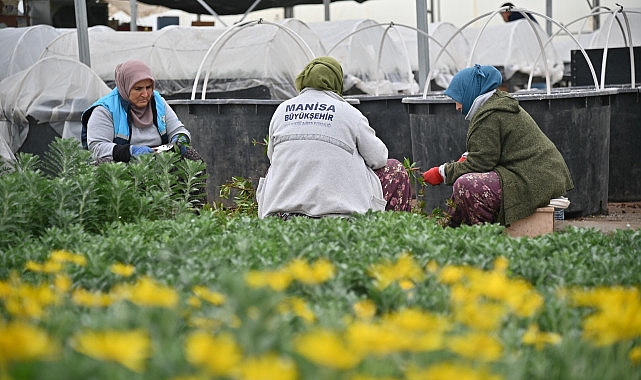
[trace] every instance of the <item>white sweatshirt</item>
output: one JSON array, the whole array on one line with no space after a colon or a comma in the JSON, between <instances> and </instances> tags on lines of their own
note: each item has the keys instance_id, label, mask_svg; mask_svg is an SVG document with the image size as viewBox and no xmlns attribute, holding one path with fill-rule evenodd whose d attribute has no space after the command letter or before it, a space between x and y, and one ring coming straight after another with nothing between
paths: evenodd
<instances>
[{"instance_id":1,"label":"white sweatshirt","mask_svg":"<svg viewBox=\"0 0 641 380\"><path fill-rule=\"evenodd\" d=\"M386 209L380 181L372 169L382 168L387 163L388 149L369 125L367 118L359 111L333 92L305 88L298 96L281 103L271 118L267 155L271 164L266 177L260 179L257 191L258 213L260 218L280 212L299 213L311 216L347 216L353 213L363 213L369 210L380 211Z\"/></svg>"}]
</instances>

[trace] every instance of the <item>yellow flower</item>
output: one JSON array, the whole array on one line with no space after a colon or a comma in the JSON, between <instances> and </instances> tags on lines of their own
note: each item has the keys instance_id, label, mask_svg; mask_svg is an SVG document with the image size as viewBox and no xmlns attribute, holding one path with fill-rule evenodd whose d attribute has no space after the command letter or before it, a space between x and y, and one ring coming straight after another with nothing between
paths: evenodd
<instances>
[{"instance_id":1,"label":"yellow flower","mask_svg":"<svg viewBox=\"0 0 641 380\"><path fill-rule=\"evenodd\" d=\"M48 284L36 285L25 284L21 283L19 279L13 278L7 290L8 294L4 296L5 309L11 314L15 316L39 319L43 317L46 308L59 302L61 298L60 294L55 292Z\"/></svg>"},{"instance_id":2,"label":"yellow flower","mask_svg":"<svg viewBox=\"0 0 641 380\"><path fill-rule=\"evenodd\" d=\"M360 319L364 319L368 320L374 317L376 313L376 305L373 301L369 299L365 299L360 301L353 305L353 310L356 317Z\"/></svg>"},{"instance_id":3,"label":"yellow flower","mask_svg":"<svg viewBox=\"0 0 641 380\"><path fill-rule=\"evenodd\" d=\"M406 308L398 311L394 313L388 314L383 317L383 321L400 327L405 330L413 332L443 332L448 331L451 327L451 322L446 319L445 317L422 310L413 308Z\"/></svg>"},{"instance_id":4,"label":"yellow flower","mask_svg":"<svg viewBox=\"0 0 641 380\"><path fill-rule=\"evenodd\" d=\"M452 306L452 312L454 316L454 320L462 323L477 330L486 331L494 330L500 327L501 322L507 313L507 309L504 304L495 301L487 300L470 292L468 288L460 285L454 285L451 290Z\"/></svg>"},{"instance_id":5,"label":"yellow flower","mask_svg":"<svg viewBox=\"0 0 641 380\"><path fill-rule=\"evenodd\" d=\"M293 279L289 272L281 270L274 271L249 271L245 276L245 280L248 285L253 288L270 287L274 290L279 291L285 290L290 284Z\"/></svg>"},{"instance_id":6,"label":"yellow flower","mask_svg":"<svg viewBox=\"0 0 641 380\"><path fill-rule=\"evenodd\" d=\"M632 363L636 365L641 364L641 346L636 346L631 349L629 353L629 358Z\"/></svg>"},{"instance_id":7,"label":"yellow flower","mask_svg":"<svg viewBox=\"0 0 641 380\"><path fill-rule=\"evenodd\" d=\"M341 338L338 333L327 330L319 330L306 333L295 338L294 343L295 351L309 360L319 365L330 368L342 370L352 369L359 364L362 358L355 350L349 348Z\"/></svg>"},{"instance_id":8,"label":"yellow flower","mask_svg":"<svg viewBox=\"0 0 641 380\"><path fill-rule=\"evenodd\" d=\"M75 254L65 250L57 250L50 253L50 260L61 263L70 262L83 267L86 263L86 259L83 255Z\"/></svg>"},{"instance_id":9,"label":"yellow flower","mask_svg":"<svg viewBox=\"0 0 641 380\"><path fill-rule=\"evenodd\" d=\"M43 263L39 263L29 260L25 265L25 269L35 272L46 273L59 273L63 268L63 264L70 262L83 267L86 263L86 259L83 255L74 254L65 250L56 250L51 253L48 260Z\"/></svg>"},{"instance_id":10,"label":"yellow flower","mask_svg":"<svg viewBox=\"0 0 641 380\"><path fill-rule=\"evenodd\" d=\"M110 305L117 299L111 294L107 294L99 292L93 292L80 288L76 288L72 293L72 301L78 305L89 307L105 307Z\"/></svg>"},{"instance_id":11,"label":"yellow flower","mask_svg":"<svg viewBox=\"0 0 641 380\"><path fill-rule=\"evenodd\" d=\"M202 306L202 302L200 298L193 296L192 296L187 299L187 304L192 307L197 309L201 307Z\"/></svg>"},{"instance_id":12,"label":"yellow flower","mask_svg":"<svg viewBox=\"0 0 641 380\"><path fill-rule=\"evenodd\" d=\"M435 273L438 271L439 267L438 263L436 261L432 260L430 260L426 265L426 270L430 273Z\"/></svg>"},{"instance_id":13,"label":"yellow flower","mask_svg":"<svg viewBox=\"0 0 641 380\"><path fill-rule=\"evenodd\" d=\"M416 282L423 280L424 274L421 268L415 260L407 253L404 253L399 256L398 260L394 263L385 262L381 264L375 264L370 267L368 271L369 275L374 278L378 289L384 289L391 285L392 283L409 281ZM406 284L404 288L408 288Z\"/></svg>"},{"instance_id":14,"label":"yellow flower","mask_svg":"<svg viewBox=\"0 0 641 380\"><path fill-rule=\"evenodd\" d=\"M597 310L583 320L583 335L585 339L599 346L607 345L641 336L641 300L638 288L611 287L613 288L600 287L592 290L575 290L571 292L571 298L577 306L593 307Z\"/></svg>"},{"instance_id":15,"label":"yellow flower","mask_svg":"<svg viewBox=\"0 0 641 380\"><path fill-rule=\"evenodd\" d=\"M504 257L497 257L494 261L494 270L497 271L504 272L508 269L509 261Z\"/></svg>"},{"instance_id":16,"label":"yellow flower","mask_svg":"<svg viewBox=\"0 0 641 380\"><path fill-rule=\"evenodd\" d=\"M219 306L223 305L226 301L226 297L222 294L217 292L211 291L203 286L195 286L192 290L198 297L214 305Z\"/></svg>"},{"instance_id":17,"label":"yellow flower","mask_svg":"<svg viewBox=\"0 0 641 380\"><path fill-rule=\"evenodd\" d=\"M265 355L257 357L252 357L245 359L239 367L240 379L253 380L270 380L274 379L285 380L295 380L299 376L295 365L292 360L270 353Z\"/></svg>"},{"instance_id":18,"label":"yellow flower","mask_svg":"<svg viewBox=\"0 0 641 380\"><path fill-rule=\"evenodd\" d=\"M496 338L484 333L473 332L464 335L451 337L447 340L448 349L453 352L463 357L470 359L474 359L486 362L489 362L497 360L501 358L503 351L503 347L500 341Z\"/></svg>"},{"instance_id":19,"label":"yellow flower","mask_svg":"<svg viewBox=\"0 0 641 380\"><path fill-rule=\"evenodd\" d=\"M309 308L305 301L301 298L297 297L289 297L284 300L279 306L280 313L291 313L301 318L306 322L311 323L316 320L315 314Z\"/></svg>"},{"instance_id":20,"label":"yellow flower","mask_svg":"<svg viewBox=\"0 0 641 380\"><path fill-rule=\"evenodd\" d=\"M426 369L410 368L406 373L406 380L423 380L427 379L432 380L450 380L454 379L459 380L501 380L502 378L498 375L491 374L486 368L472 368L465 366L446 362L442 363L436 364Z\"/></svg>"},{"instance_id":21,"label":"yellow flower","mask_svg":"<svg viewBox=\"0 0 641 380\"><path fill-rule=\"evenodd\" d=\"M534 345L537 350L542 350L545 344L558 344L562 339L560 335L556 333L548 333L539 331L539 327L535 324L533 324L528 327L528 329L523 336L522 341L525 344L530 345Z\"/></svg>"},{"instance_id":22,"label":"yellow flower","mask_svg":"<svg viewBox=\"0 0 641 380\"><path fill-rule=\"evenodd\" d=\"M225 376L231 373L238 365L241 361L242 357L242 352L233 337L228 334L224 334L217 336L213 336L203 331L198 331L191 334L186 338L185 345L185 353L187 361L196 366L202 367L207 370L213 375L218 375Z\"/></svg>"},{"instance_id":23,"label":"yellow flower","mask_svg":"<svg viewBox=\"0 0 641 380\"><path fill-rule=\"evenodd\" d=\"M448 265L443 267L439 273L438 277L440 282L447 284L452 284L460 282L465 276L466 268L462 266Z\"/></svg>"},{"instance_id":24,"label":"yellow flower","mask_svg":"<svg viewBox=\"0 0 641 380\"><path fill-rule=\"evenodd\" d=\"M36 327L23 322L12 322L5 324L0 322L0 367L5 367L9 362L22 361L30 361L44 359L51 359L57 354L59 349L56 344L52 341L45 331Z\"/></svg>"},{"instance_id":25,"label":"yellow flower","mask_svg":"<svg viewBox=\"0 0 641 380\"><path fill-rule=\"evenodd\" d=\"M71 341L71 346L77 351L83 354L98 360L116 362L135 372L141 372L144 370L145 362L151 355L151 340L148 334L144 331L140 330L124 331L106 330L107 331L87 331L76 334Z\"/></svg>"},{"instance_id":26,"label":"yellow flower","mask_svg":"<svg viewBox=\"0 0 641 380\"><path fill-rule=\"evenodd\" d=\"M54 282L54 286L58 291L62 293L66 293L70 289L72 285L72 281L69 277L65 275L60 274L55 277Z\"/></svg>"},{"instance_id":27,"label":"yellow flower","mask_svg":"<svg viewBox=\"0 0 641 380\"><path fill-rule=\"evenodd\" d=\"M63 267L62 263L58 261L53 261L49 260L41 264L30 260L25 264L25 269L30 271L42 273L57 273L61 271Z\"/></svg>"},{"instance_id":28,"label":"yellow flower","mask_svg":"<svg viewBox=\"0 0 641 380\"><path fill-rule=\"evenodd\" d=\"M129 277L133 275L135 271L135 266L119 263L115 263L110 266L110 271L115 274L125 277Z\"/></svg>"},{"instance_id":29,"label":"yellow flower","mask_svg":"<svg viewBox=\"0 0 641 380\"><path fill-rule=\"evenodd\" d=\"M148 277L141 277L135 284L129 285L120 285L115 287L112 293L117 297L127 299L136 304L143 306L172 308L176 306L179 300L177 292L173 289L158 283L154 280Z\"/></svg>"},{"instance_id":30,"label":"yellow flower","mask_svg":"<svg viewBox=\"0 0 641 380\"><path fill-rule=\"evenodd\" d=\"M293 279L306 284L319 284L331 279L334 275L335 270L333 264L327 259L322 258L311 264L311 265L300 259L293 260L286 266L285 270L290 273Z\"/></svg>"},{"instance_id":31,"label":"yellow flower","mask_svg":"<svg viewBox=\"0 0 641 380\"><path fill-rule=\"evenodd\" d=\"M412 336L400 330L392 324L370 323L363 321L358 321L348 326L345 336L349 343L349 348L363 357L371 354L384 355L401 351L412 350L414 341Z\"/></svg>"}]
</instances>

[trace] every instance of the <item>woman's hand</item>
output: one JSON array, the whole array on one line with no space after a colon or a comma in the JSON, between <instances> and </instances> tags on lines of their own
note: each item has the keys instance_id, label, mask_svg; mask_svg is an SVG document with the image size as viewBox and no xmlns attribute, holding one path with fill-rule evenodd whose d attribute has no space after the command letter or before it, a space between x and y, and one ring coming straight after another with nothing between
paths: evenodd
<instances>
[{"instance_id":1,"label":"woman's hand","mask_svg":"<svg viewBox=\"0 0 641 380\"><path fill-rule=\"evenodd\" d=\"M423 173L423 177L424 181L434 186L441 184L444 180L444 179L439 172L439 167L433 167L427 171Z\"/></svg>"},{"instance_id":2,"label":"woman's hand","mask_svg":"<svg viewBox=\"0 0 641 380\"><path fill-rule=\"evenodd\" d=\"M136 157L143 154L154 153L153 149L147 146L131 145L129 149L130 150L130 154L132 157Z\"/></svg>"},{"instance_id":3,"label":"woman's hand","mask_svg":"<svg viewBox=\"0 0 641 380\"><path fill-rule=\"evenodd\" d=\"M173 137L171 141L174 145L175 150L176 152L181 154L181 156L185 154L189 145L190 141L186 134L179 133Z\"/></svg>"}]
</instances>

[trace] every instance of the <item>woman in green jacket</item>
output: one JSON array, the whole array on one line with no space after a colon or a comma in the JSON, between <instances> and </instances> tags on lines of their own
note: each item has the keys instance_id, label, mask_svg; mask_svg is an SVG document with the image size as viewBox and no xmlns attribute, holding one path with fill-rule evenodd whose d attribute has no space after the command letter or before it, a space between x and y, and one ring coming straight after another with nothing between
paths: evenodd
<instances>
[{"instance_id":1,"label":"woman in green jacket","mask_svg":"<svg viewBox=\"0 0 641 380\"><path fill-rule=\"evenodd\" d=\"M564 195L573 188L573 183L567 166L561 154L532 118L509 93L496 89L503 82L500 72L493 66L476 65L457 72L444 94L456 101L456 106L470 123L466 139L467 152L456 162L449 162L430 169L423 174L424 181L434 186L443 183L453 186L450 227L463 224L497 223L507 226L534 213L537 208L547 206L550 200Z\"/></svg>"}]
</instances>

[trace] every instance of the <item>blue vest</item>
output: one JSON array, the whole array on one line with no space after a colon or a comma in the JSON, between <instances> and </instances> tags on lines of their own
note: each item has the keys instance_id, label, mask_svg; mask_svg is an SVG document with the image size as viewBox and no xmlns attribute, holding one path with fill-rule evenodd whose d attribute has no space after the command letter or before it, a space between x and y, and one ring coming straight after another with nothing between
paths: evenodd
<instances>
[{"instance_id":1,"label":"blue vest","mask_svg":"<svg viewBox=\"0 0 641 380\"><path fill-rule=\"evenodd\" d=\"M95 107L99 106L103 106L111 113L114 124L114 138L113 142L119 145L125 145L130 143L131 135L131 128L128 117L129 103L120 97L118 89L114 88L110 93L99 99L83 113L81 117L82 124L81 141L84 149L88 149L87 138L87 123ZM166 113L165 104L159 92L154 90L152 99L151 100L154 113L154 124L157 128L162 140L163 144L169 143L166 128Z\"/></svg>"}]
</instances>

